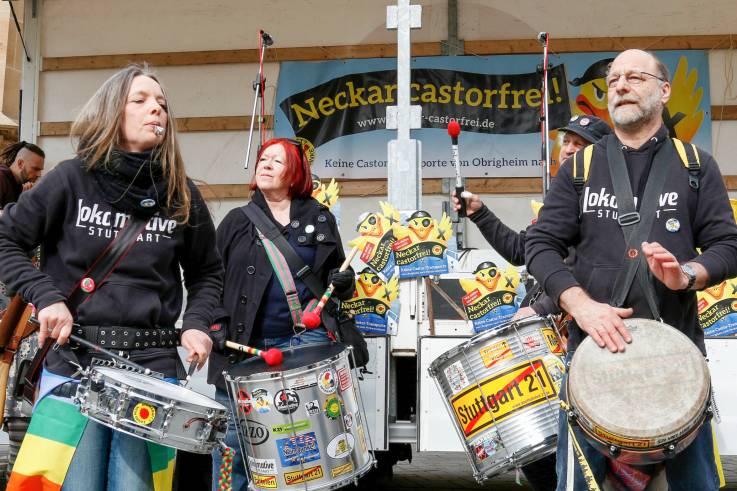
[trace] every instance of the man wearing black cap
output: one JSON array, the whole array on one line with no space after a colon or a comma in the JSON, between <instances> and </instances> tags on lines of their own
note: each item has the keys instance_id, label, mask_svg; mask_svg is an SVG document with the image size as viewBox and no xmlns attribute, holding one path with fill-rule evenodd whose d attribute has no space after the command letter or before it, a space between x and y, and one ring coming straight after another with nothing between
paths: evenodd
<instances>
[{"instance_id":1,"label":"man wearing black cap","mask_svg":"<svg viewBox=\"0 0 737 491\"><path fill-rule=\"evenodd\" d=\"M495 250L506 260L513 265L518 266L525 264L525 231L516 232L507 226L483 203L478 195L474 195L466 199L466 214L477 226L484 237ZM594 143L612 131L609 127L601 118L585 115L587 116L574 116L565 127L558 130L564 133L563 144L559 153L559 161L563 162L577 151L589 144ZM460 209L458 198L454 195L453 200L456 211Z\"/></svg>"}]
</instances>

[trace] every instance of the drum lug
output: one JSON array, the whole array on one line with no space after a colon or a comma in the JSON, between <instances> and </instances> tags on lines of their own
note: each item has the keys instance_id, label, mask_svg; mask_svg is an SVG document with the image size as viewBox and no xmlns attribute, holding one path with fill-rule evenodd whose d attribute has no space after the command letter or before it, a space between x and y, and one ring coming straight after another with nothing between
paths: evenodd
<instances>
[{"instance_id":1,"label":"drum lug","mask_svg":"<svg viewBox=\"0 0 737 491\"><path fill-rule=\"evenodd\" d=\"M615 459L619 456L621 452L621 448L617 446L613 445L610 445L608 450L610 455L613 459Z\"/></svg>"},{"instance_id":2,"label":"drum lug","mask_svg":"<svg viewBox=\"0 0 737 491\"><path fill-rule=\"evenodd\" d=\"M162 424L161 431L165 434L171 422L174 412L174 405L168 404L164 406L165 415L164 420Z\"/></svg>"},{"instance_id":3,"label":"drum lug","mask_svg":"<svg viewBox=\"0 0 737 491\"><path fill-rule=\"evenodd\" d=\"M664 447L663 452L664 456L669 459L674 457L676 453L676 444L674 443L670 443Z\"/></svg>"},{"instance_id":4,"label":"drum lug","mask_svg":"<svg viewBox=\"0 0 737 491\"><path fill-rule=\"evenodd\" d=\"M566 412L566 413L568 420L571 425L577 425L578 416L577 415L574 410L570 410Z\"/></svg>"}]
</instances>

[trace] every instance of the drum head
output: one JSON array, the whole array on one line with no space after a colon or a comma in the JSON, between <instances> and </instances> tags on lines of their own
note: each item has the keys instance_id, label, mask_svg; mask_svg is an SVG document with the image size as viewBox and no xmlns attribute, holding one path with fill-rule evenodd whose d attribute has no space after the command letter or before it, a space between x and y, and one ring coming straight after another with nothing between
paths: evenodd
<instances>
[{"instance_id":1,"label":"drum head","mask_svg":"<svg viewBox=\"0 0 737 491\"><path fill-rule=\"evenodd\" d=\"M627 345L624 353L611 353L607 348L599 348L590 337L586 338L575 352L569 372L568 391L571 403L581 415L603 431L643 440L659 441L668 435L674 436L697 421L706 407L710 391L710 379L705 359L693 342L681 332L663 323L646 319L625 319L624 323L632 334L632 343Z\"/></svg>"},{"instance_id":2,"label":"drum head","mask_svg":"<svg viewBox=\"0 0 737 491\"><path fill-rule=\"evenodd\" d=\"M108 378L131 387L156 395L164 399L169 399L199 406L221 410L226 410L226 408L217 402L210 398L186 388L172 383L139 373L125 370L107 367L95 367L94 370Z\"/></svg>"},{"instance_id":3,"label":"drum head","mask_svg":"<svg viewBox=\"0 0 737 491\"><path fill-rule=\"evenodd\" d=\"M265 373L274 373L283 372L311 365L336 356L346 350L347 346L341 343L324 343L299 346L282 350L283 356L283 361L280 365L274 366L269 366L261 357L255 356L233 367L228 370L228 375L233 378Z\"/></svg>"}]
</instances>

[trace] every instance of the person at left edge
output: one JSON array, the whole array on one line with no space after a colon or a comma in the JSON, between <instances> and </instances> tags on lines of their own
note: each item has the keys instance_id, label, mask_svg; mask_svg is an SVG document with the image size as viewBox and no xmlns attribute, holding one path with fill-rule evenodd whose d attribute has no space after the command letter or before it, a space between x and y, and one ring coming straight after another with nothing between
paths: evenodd
<instances>
[{"instance_id":1,"label":"person at left edge","mask_svg":"<svg viewBox=\"0 0 737 491\"><path fill-rule=\"evenodd\" d=\"M7 489L37 489L33 483L50 481L66 490L152 490L154 481L168 488L160 473L171 468L169 456L161 468L163 448L88 420L75 412L71 397L75 392L74 367L68 359L87 367L93 354L82 348L71 350L67 342L74 322L100 336L105 326L121 326L133 336L144 331L156 331L161 340L171 341L174 325L180 315L183 300L182 275L187 292L187 305L183 317L181 344L189 352L188 362L197 356L201 368L212 349L209 328L222 286L222 263L214 244L215 230L208 209L196 187L186 175L167 98L156 76L145 67L130 66L109 77L86 104L71 129L76 140L76 157L60 163L0 217L0 278L37 307L40 324L39 344L50 335L63 348L48 352L34 414ZM105 281L95 287L94 294L72 314L67 307L65 293L70 292L131 214L150 220L130 250ZM167 347L125 349L126 357L175 381L182 368L175 344ZM45 252L41 271L34 269L25 252L41 244ZM64 428L64 444L76 448L71 458L59 449L59 429Z\"/></svg>"},{"instance_id":2,"label":"person at left edge","mask_svg":"<svg viewBox=\"0 0 737 491\"><path fill-rule=\"evenodd\" d=\"M355 275L351 267L341 273L337 271L345 257L335 218L326 207L312 198L312 179L307 159L299 142L287 139L273 139L264 143L258 154L253 178L250 187L253 192L251 199L281 231L295 251L318 278L324 291L331 282L335 287L333 297L342 300L350 298L355 290ZM330 342L324 325L310 331L294 325L284 292L277 278L255 227L241 209L233 209L223 220L217 229L217 245L226 266L222 304L215 317L223 320L220 325L229 340L263 349L288 347L302 344ZM244 359L236 353L221 353L214 351L209 364L208 382L216 385L216 400L230 407L222 373ZM233 461L232 490L246 489L248 482L236 435L234 423L231 417L225 443L238 453ZM317 300L305 284L291 271L303 311ZM213 452L213 490L217 485L218 473L222 463L220 451ZM335 320L325 308L321 316L323 323L335 324Z\"/></svg>"}]
</instances>

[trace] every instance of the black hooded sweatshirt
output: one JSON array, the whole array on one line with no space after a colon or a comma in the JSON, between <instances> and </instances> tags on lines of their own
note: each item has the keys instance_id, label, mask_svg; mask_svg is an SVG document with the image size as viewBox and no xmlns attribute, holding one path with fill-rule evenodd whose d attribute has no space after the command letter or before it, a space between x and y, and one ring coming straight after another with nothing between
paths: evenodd
<instances>
[{"instance_id":1,"label":"black hooded sweatshirt","mask_svg":"<svg viewBox=\"0 0 737 491\"><path fill-rule=\"evenodd\" d=\"M40 310L54 303L63 301L124 223L128 215L111 204L91 172L87 171L80 160L72 159L61 163L27 192L23 193L17 203L8 206L0 220L0 279ZM195 329L208 333L213 311L218 304L222 285L222 263L215 246L215 229L210 215L198 189L189 181L192 200L189 224L181 225L160 211L153 215L135 244L90 299L79 306L75 320L78 324L99 326L112 325L151 328L171 328L179 318L183 301L182 276L187 290L187 303L183 318L183 330ZM178 355L175 348L150 348L130 351L131 359L171 377L177 374ZM69 376L72 367L52 351L47 359L47 367L56 373ZM34 268L25 252L42 245L44 252L40 271ZM83 364L87 361L85 350L74 350Z\"/></svg>"},{"instance_id":2,"label":"black hooded sweatshirt","mask_svg":"<svg viewBox=\"0 0 737 491\"><path fill-rule=\"evenodd\" d=\"M572 158L563 164L552 184L537 222L527 230L525 244L528 269L557 305L562 292L573 286L580 286L596 301L610 303L614 283L623 260L625 244L622 232L617 220L617 210L606 155L607 142L617 136L612 133L595 144L589 177L580 195L572 183ZM699 148L700 166L700 186L698 190L689 187L689 173L679 158L674 159L665 180L648 240L658 242L675 256L679 262L693 261L701 264L708 273L708 286L737 275L737 229L725 186L717 164L711 155ZM683 332L705 353L704 335L698 324L695 291L673 292L653 277L653 283L660 313L665 322ZM671 144L664 126L639 149L623 148L634 197L641 198L654 155L660 145ZM635 317L652 317L638 281L634 281L624 306L633 308ZM586 334L575 325L570 332L569 349L575 349ZM576 248L576 260L572 269L563 263L569 245ZM576 159L584 158L581 150Z\"/></svg>"}]
</instances>

